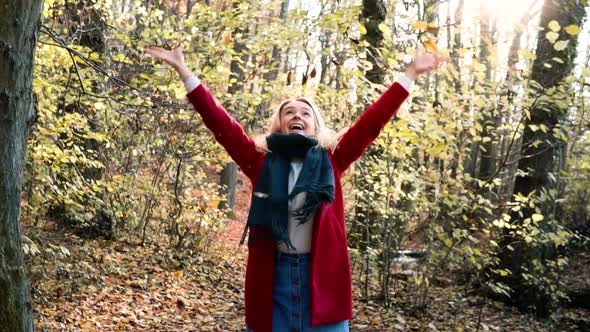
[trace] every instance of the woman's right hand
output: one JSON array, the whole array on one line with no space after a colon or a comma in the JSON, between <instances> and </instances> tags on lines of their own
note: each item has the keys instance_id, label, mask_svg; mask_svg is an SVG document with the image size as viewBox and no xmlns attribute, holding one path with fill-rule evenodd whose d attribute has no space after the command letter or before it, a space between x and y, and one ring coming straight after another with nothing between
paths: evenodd
<instances>
[{"instance_id":1,"label":"woman's right hand","mask_svg":"<svg viewBox=\"0 0 590 332\"><path fill-rule=\"evenodd\" d=\"M193 75L186 65L185 62L182 48L178 47L172 50L168 50L160 47L153 46L145 49L146 53L155 58L165 62L168 64L178 72L182 80L185 81Z\"/></svg>"}]
</instances>

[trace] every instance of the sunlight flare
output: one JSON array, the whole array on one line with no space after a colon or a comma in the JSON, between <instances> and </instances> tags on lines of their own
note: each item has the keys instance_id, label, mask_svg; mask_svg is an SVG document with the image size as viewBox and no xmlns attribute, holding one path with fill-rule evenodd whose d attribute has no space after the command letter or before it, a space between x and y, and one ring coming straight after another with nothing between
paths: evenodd
<instances>
[{"instance_id":1,"label":"sunlight flare","mask_svg":"<svg viewBox=\"0 0 590 332\"><path fill-rule=\"evenodd\" d=\"M490 18L495 19L500 23L507 24L514 24L522 19L527 15L533 15L535 11L539 9L540 0L480 0L480 5L483 13L490 16Z\"/></svg>"}]
</instances>

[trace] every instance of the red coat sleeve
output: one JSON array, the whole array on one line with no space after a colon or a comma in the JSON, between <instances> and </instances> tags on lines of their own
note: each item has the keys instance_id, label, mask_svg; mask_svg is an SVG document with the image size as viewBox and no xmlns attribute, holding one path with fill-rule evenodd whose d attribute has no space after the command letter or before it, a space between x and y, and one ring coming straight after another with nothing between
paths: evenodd
<instances>
[{"instance_id":1,"label":"red coat sleeve","mask_svg":"<svg viewBox=\"0 0 590 332\"><path fill-rule=\"evenodd\" d=\"M363 154L366 149L377 137L387 123L397 112L399 108L409 95L408 91L398 83L394 83L384 94L363 113L341 138L333 153L333 161L338 169L343 172L356 160Z\"/></svg>"},{"instance_id":2,"label":"red coat sleeve","mask_svg":"<svg viewBox=\"0 0 590 332\"><path fill-rule=\"evenodd\" d=\"M206 87L202 83L186 95L193 105L195 109L201 116L205 124L213 134L216 140L223 146L230 156L238 165L247 176L254 182L258 174L263 158L263 153L257 150L254 140L246 134L244 130L238 122L230 116L228 112L217 102Z\"/></svg>"}]
</instances>

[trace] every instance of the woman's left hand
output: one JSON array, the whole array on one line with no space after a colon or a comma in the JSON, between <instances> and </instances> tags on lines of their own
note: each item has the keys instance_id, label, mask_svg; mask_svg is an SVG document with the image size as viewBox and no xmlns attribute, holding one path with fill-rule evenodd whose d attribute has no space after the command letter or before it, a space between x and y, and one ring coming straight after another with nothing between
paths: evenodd
<instances>
[{"instance_id":1,"label":"woman's left hand","mask_svg":"<svg viewBox=\"0 0 590 332\"><path fill-rule=\"evenodd\" d=\"M427 74L436 69L440 67L443 63L449 60L439 52L430 53L426 53L423 46L419 45L416 51L416 54L413 61L407 69L406 72L406 76L410 79L415 80L419 76L426 73Z\"/></svg>"}]
</instances>

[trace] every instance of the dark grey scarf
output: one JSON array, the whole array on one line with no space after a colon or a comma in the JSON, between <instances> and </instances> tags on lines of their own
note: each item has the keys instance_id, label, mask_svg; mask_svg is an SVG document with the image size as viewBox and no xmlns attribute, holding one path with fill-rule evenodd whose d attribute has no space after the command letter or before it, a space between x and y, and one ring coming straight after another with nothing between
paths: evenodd
<instances>
[{"instance_id":1,"label":"dark grey scarf","mask_svg":"<svg viewBox=\"0 0 590 332\"><path fill-rule=\"evenodd\" d=\"M291 211L291 216L302 224L308 221L311 216L323 202L332 202L334 198L334 178L332 166L326 150L319 147L317 139L297 134L271 134L266 138L270 152L266 154L263 166L254 191L246 227L252 229L259 228L268 234L269 229L273 240L279 242L284 242L289 248L294 248L289 238L288 229L289 212L288 207L288 201L300 193L306 192L306 201L299 210ZM293 190L288 194L288 184L291 159L303 159L303 166ZM256 240L250 231L249 243ZM244 242L246 231L245 229L240 244Z\"/></svg>"}]
</instances>

